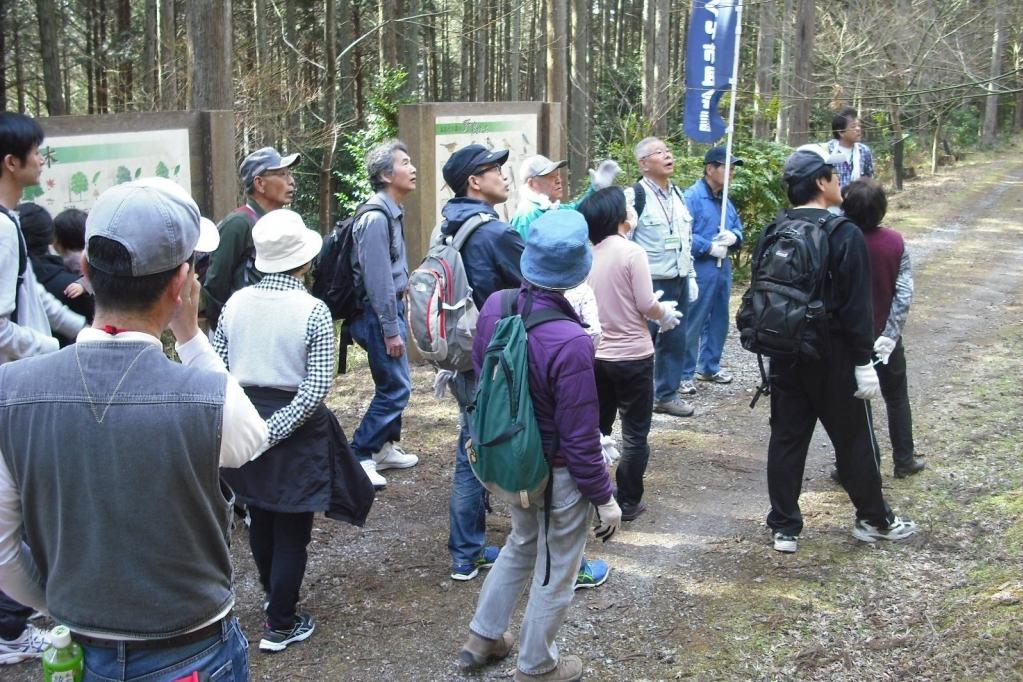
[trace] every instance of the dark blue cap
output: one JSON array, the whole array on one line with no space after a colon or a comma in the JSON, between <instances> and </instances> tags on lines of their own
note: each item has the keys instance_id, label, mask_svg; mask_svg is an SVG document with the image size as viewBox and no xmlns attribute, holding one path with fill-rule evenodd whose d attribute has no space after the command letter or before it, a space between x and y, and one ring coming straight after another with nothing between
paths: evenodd
<instances>
[{"instance_id":1,"label":"dark blue cap","mask_svg":"<svg viewBox=\"0 0 1023 682\"><path fill-rule=\"evenodd\" d=\"M442 173L444 180L457 196L463 194L469 178L479 167L487 165L503 165L507 160L510 153L506 150L490 150L479 144L470 144L455 151L443 166Z\"/></svg>"},{"instance_id":2,"label":"dark blue cap","mask_svg":"<svg viewBox=\"0 0 1023 682\"><path fill-rule=\"evenodd\" d=\"M726 156L726 148L723 146L718 146L712 148L706 152L704 159L704 165L711 164L725 164ZM744 160L736 158L733 154L731 158L731 165L736 166L740 166L744 164Z\"/></svg>"}]
</instances>

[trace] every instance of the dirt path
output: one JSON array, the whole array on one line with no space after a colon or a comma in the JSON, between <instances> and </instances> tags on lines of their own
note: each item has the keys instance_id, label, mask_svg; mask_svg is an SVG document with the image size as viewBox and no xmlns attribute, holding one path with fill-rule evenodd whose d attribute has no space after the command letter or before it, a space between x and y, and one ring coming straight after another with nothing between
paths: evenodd
<instances>
[{"instance_id":1,"label":"dirt path","mask_svg":"<svg viewBox=\"0 0 1023 682\"><path fill-rule=\"evenodd\" d=\"M975 619L957 625L947 608L958 592L977 581L969 563L981 555L1018 563L1023 529L985 522L966 503L985 493L1020 489L1020 468L969 468L959 457L984 452L987 443L1002 436L988 457L1001 463L1019 460L1019 383L1004 384L993 396L977 392L996 381L1019 354L1004 344L1023 328L1023 164L972 165L918 184L892 201L891 222L907 236L916 275L916 296L905 336L919 452L927 455L928 471L909 481L894 481L881 405L875 406L887 496L894 508L918 521L925 531L908 545L871 548L851 540L852 509L845 495L826 476L834 454L820 432L810 448L802 501L807 522L797 555L783 556L771 551L763 519L767 509L765 458L768 429L766 400L751 412L747 405L759 378L754 358L729 338L724 361L737 378L730 386L699 387L697 418L679 420L656 416L646 486L649 511L607 545L591 542L586 554L609 561L614 572L605 587L577 594L558 643L563 651L583 656L589 680L736 679L893 679L1007 676L1023 648L1017 614L1007 617L1016 627L977 629ZM430 395L431 372L417 370L412 404L406 418L406 450L421 453L421 466L389 475L365 530L317 520L303 604L317 619L317 633L308 642L276 656L252 655L253 680L459 680L454 657L462 641L482 581L455 584L448 579L447 512L456 431L454 406ZM239 615L250 640L258 639L261 598L243 530L234 538ZM340 378L335 403L350 434L372 391L363 373ZM508 516L499 510L488 517L488 540L500 544L509 527ZM12 668L12 680L36 679L35 665ZM991 635L979 645L964 640L961 653L944 636L979 637ZM507 677L514 661L490 669L483 677ZM1010 574L1023 596L1023 573Z\"/></svg>"}]
</instances>

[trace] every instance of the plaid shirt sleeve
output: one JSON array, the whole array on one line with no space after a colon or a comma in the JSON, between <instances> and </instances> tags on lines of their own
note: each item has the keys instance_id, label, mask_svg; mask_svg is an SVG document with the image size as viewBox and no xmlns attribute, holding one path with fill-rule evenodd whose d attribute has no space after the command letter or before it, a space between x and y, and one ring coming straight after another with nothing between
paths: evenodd
<instances>
[{"instance_id":1,"label":"plaid shirt sleeve","mask_svg":"<svg viewBox=\"0 0 1023 682\"><path fill-rule=\"evenodd\" d=\"M320 301L314 308L307 322L305 341L307 352L306 376L299 384L296 395L288 405L274 412L267 421L268 433L267 446L272 447L289 436L311 416L326 397L332 384L334 373L334 326L327 306Z\"/></svg>"}]
</instances>

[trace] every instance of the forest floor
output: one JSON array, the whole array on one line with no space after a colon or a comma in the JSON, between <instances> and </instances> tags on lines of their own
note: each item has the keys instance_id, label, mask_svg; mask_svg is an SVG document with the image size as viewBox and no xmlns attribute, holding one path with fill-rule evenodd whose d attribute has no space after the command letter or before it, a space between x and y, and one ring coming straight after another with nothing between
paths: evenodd
<instances>
[{"instance_id":1,"label":"forest floor","mask_svg":"<svg viewBox=\"0 0 1023 682\"><path fill-rule=\"evenodd\" d=\"M607 585L577 593L557 640L561 651L582 656L587 680L888 680L1003 679L1023 677L1023 421L1020 408L1023 397L1023 162L1015 155L979 159L913 182L891 198L888 223L905 234L914 265L916 292L905 337L918 454L928 469L911 479L893 479L883 406L874 404L886 497L896 512L919 523L920 533L905 543L863 544L852 539L853 509L845 492L828 478L834 451L819 428L808 455L801 503L806 525L796 554L775 553L764 520L768 507L765 472L769 409L765 399L753 411L747 406L759 379L755 358L729 337L723 363L736 377L730 386L698 385L696 417L683 419L655 415L646 483L648 511L604 545L591 539L586 556L607 560L613 570ZM419 467L385 472L389 485L380 493L363 530L319 518L315 526L302 604L318 621L314 637L277 655L258 653L263 601L243 527L236 529L233 544L238 595L236 611L252 644L250 659L253 680L463 680L454 664L483 581L451 582L446 544L457 412L450 397L438 402L431 394L432 371L418 367L402 445L422 458ZM374 390L357 357L354 372L338 378L330 403L350 435ZM488 515L488 542L501 544L511 525L505 509ZM514 654L474 679L508 678L514 670ZM5 680L38 679L37 662L4 670Z\"/></svg>"}]
</instances>

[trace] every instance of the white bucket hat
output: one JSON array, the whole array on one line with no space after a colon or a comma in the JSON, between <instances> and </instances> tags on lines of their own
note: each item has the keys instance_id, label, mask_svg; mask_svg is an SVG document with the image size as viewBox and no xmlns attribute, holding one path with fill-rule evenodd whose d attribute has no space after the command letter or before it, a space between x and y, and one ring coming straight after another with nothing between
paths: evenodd
<instances>
[{"instance_id":1,"label":"white bucket hat","mask_svg":"<svg viewBox=\"0 0 1023 682\"><path fill-rule=\"evenodd\" d=\"M322 236L307 227L301 217L294 211L287 209L279 209L267 213L257 221L251 232L256 253L255 268L266 274L292 271L310 262L319 254L322 244Z\"/></svg>"}]
</instances>

